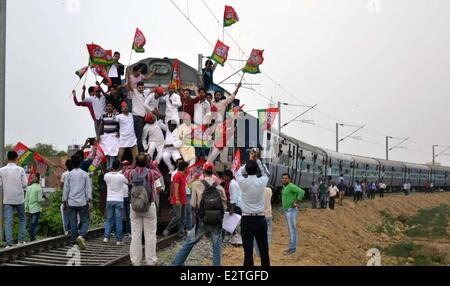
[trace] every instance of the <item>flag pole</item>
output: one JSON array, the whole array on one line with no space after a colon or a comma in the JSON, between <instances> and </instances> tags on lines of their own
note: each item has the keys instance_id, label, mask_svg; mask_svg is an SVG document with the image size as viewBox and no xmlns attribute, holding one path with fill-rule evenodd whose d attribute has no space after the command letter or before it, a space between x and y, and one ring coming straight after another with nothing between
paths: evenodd
<instances>
[{"instance_id":1,"label":"flag pole","mask_svg":"<svg viewBox=\"0 0 450 286\"><path fill-rule=\"evenodd\" d=\"M133 50L132 48L131 50L129 59L128 68L130 66L132 58Z\"/></svg>"},{"instance_id":2,"label":"flag pole","mask_svg":"<svg viewBox=\"0 0 450 286\"><path fill-rule=\"evenodd\" d=\"M245 73L244 71L240 80L240 82L241 84L243 80L245 75ZM242 68L241 70L243 70Z\"/></svg>"}]
</instances>

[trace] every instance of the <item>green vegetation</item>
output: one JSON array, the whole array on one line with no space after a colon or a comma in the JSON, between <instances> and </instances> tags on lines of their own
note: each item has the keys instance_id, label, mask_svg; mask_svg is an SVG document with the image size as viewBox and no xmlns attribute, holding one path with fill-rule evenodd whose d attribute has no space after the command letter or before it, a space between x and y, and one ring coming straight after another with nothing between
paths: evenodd
<instances>
[{"instance_id":1,"label":"green vegetation","mask_svg":"<svg viewBox=\"0 0 450 286\"><path fill-rule=\"evenodd\" d=\"M447 230L448 228L448 221L450 218L450 209L448 205L441 205L431 209L420 210L419 213L407 220L405 224L409 227L405 232L405 234L411 237L441 238L450 238Z\"/></svg>"},{"instance_id":2,"label":"green vegetation","mask_svg":"<svg viewBox=\"0 0 450 286\"><path fill-rule=\"evenodd\" d=\"M377 233L383 233L388 235L391 236L395 235L397 232L396 222L396 218L391 215L385 211L380 211L380 214L383 220L383 222L379 225L370 225L366 228L370 231Z\"/></svg>"},{"instance_id":3,"label":"green vegetation","mask_svg":"<svg viewBox=\"0 0 450 286\"><path fill-rule=\"evenodd\" d=\"M385 249L385 253L390 256L406 259L418 266L446 265L447 261L445 256L440 253L435 249L428 247L422 244L417 244L413 242L401 242L392 245ZM403 259L400 263L404 263Z\"/></svg>"}]
</instances>

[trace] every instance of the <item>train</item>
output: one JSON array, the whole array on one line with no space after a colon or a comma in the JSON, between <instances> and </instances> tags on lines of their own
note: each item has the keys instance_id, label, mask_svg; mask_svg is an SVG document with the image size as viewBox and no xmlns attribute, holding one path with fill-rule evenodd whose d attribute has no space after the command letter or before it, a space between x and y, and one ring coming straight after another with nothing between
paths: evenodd
<instances>
[{"instance_id":1,"label":"train","mask_svg":"<svg viewBox=\"0 0 450 286\"><path fill-rule=\"evenodd\" d=\"M370 182L384 181L387 186L387 191L392 192L401 190L404 184L409 182L414 190L421 191L431 184L436 188L448 190L450 186L450 167L444 166L432 166L421 164L388 160L341 153L312 145L272 129L268 134L273 146L278 146L272 152L272 159L263 159L264 163L268 166L271 173L269 185L274 191L275 201L279 201L282 186L281 175L286 172L291 176L293 183L308 191L313 182L317 182L321 179L328 181L336 181L340 177L344 178L344 183L348 186L353 186L356 180L366 180ZM178 62L179 74L181 78L181 88L190 88L193 82L198 87L201 82L201 73L202 61L197 69L177 59L161 58L146 58L130 66L140 66L144 75L155 68L156 72L153 77L145 82L147 88L158 86L167 87L171 81L175 62ZM258 138L256 142L250 134L253 126L250 122L245 130L245 146L229 148L228 153L228 163L218 162L218 171L229 168L233 160L235 151L240 148L242 162L248 159L248 149L255 147L264 148L259 136L259 128L257 132ZM230 96L229 92L221 86L215 85L213 89L222 91L225 96ZM162 197L160 211L163 212L170 207L164 204L166 198ZM238 107L240 103L237 98L231 105ZM246 113L246 117L251 117L255 123L258 119ZM170 184L169 179L165 183Z\"/></svg>"}]
</instances>

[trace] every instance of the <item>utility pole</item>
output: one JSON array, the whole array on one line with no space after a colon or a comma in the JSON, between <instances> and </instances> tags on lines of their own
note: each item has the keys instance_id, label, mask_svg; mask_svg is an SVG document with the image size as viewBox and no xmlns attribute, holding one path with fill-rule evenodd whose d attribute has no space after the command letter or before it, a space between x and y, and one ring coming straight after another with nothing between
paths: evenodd
<instances>
[{"instance_id":1,"label":"utility pole","mask_svg":"<svg viewBox=\"0 0 450 286\"><path fill-rule=\"evenodd\" d=\"M339 152L339 123L336 123L336 152Z\"/></svg>"},{"instance_id":2,"label":"utility pole","mask_svg":"<svg viewBox=\"0 0 450 286\"><path fill-rule=\"evenodd\" d=\"M279 133L281 136L281 127L282 129L281 122L281 103L279 100L277 103L278 110L279 108L278 121Z\"/></svg>"},{"instance_id":3,"label":"utility pole","mask_svg":"<svg viewBox=\"0 0 450 286\"><path fill-rule=\"evenodd\" d=\"M203 56L202 54L198 54L198 79L199 77L198 85L200 85L202 79L202 75L203 61Z\"/></svg>"},{"instance_id":4,"label":"utility pole","mask_svg":"<svg viewBox=\"0 0 450 286\"><path fill-rule=\"evenodd\" d=\"M5 155L4 151L5 141L5 88L6 78L5 73L6 71L5 67L6 53L6 10L7 0L0 0L0 166L3 166ZM3 188L0 188L0 241L4 241L3 238L4 237L3 230Z\"/></svg>"},{"instance_id":5,"label":"utility pole","mask_svg":"<svg viewBox=\"0 0 450 286\"><path fill-rule=\"evenodd\" d=\"M389 146L389 136L386 136L386 160L389 160L388 156Z\"/></svg>"},{"instance_id":6,"label":"utility pole","mask_svg":"<svg viewBox=\"0 0 450 286\"><path fill-rule=\"evenodd\" d=\"M435 147L439 146L437 145L433 145L432 148L432 157L433 155L432 160L432 164L434 167L435 163L435 157L436 159L435 152Z\"/></svg>"}]
</instances>

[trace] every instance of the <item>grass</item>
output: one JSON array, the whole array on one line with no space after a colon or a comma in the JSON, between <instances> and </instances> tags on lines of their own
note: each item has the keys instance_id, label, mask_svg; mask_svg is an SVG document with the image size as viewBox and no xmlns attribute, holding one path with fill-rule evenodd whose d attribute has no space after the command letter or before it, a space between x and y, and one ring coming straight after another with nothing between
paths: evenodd
<instances>
[{"instance_id":1,"label":"grass","mask_svg":"<svg viewBox=\"0 0 450 286\"><path fill-rule=\"evenodd\" d=\"M416 251L421 249L423 245L418 244L411 242L401 242L389 246L386 250L387 255L397 257L401 257L405 258L412 257L413 255L413 251Z\"/></svg>"},{"instance_id":2,"label":"grass","mask_svg":"<svg viewBox=\"0 0 450 286\"><path fill-rule=\"evenodd\" d=\"M426 247L422 244L417 244L413 242L401 242L392 245L385 249L385 253L390 256L404 258L413 258L415 266L423 266L442 265L446 265L447 261L445 256L441 254L436 250L428 247Z\"/></svg>"},{"instance_id":3,"label":"grass","mask_svg":"<svg viewBox=\"0 0 450 286\"><path fill-rule=\"evenodd\" d=\"M395 226L396 218L391 215L385 211L380 211L380 215L381 215L383 221L382 224L378 225L369 225L367 230L377 233L384 233L390 236L392 236L396 234L396 228Z\"/></svg>"},{"instance_id":4,"label":"grass","mask_svg":"<svg viewBox=\"0 0 450 286\"><path fill-rule=\"evenodd\" d=\"M411 237L441 238L450 238L447 230L448 228L448 221L450 218L450 209L448 205L441 205L431 209L420 210L418 214L406 220L405 224L409 227L405 232L405 234Z\"/></svg>"}]
</instances>

